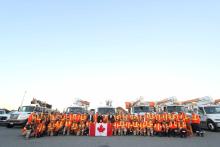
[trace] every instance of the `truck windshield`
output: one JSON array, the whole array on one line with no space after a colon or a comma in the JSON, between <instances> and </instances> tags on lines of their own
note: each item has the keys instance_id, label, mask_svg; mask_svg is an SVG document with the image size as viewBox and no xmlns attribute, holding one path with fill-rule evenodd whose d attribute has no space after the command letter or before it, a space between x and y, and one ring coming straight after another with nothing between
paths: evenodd
<instances>
[{"instance_id":1,"label":"truck windshield","mask_svg":"<svg viewBox=\"0 0 220 147\"><path fill-rule=\"evenodd\" d=\"M204 107L206 113L209 114L220 114L220 107Z\"/></svg>"},{"instance_id":2,"label":"truck windshield","mask_svg":"<svg viewBox=\"0 0 220 147\"><path fill-rule=\"evenodd\" d=\"M150 112L150 110L149 106L137 106L139 107L134 107L133 109L133 113L137 113Z\"/></svg>"},{"instance_id":3,"label":"truck windshield","mask_svg":"<svg viewBox=\"0 0 220 147\"><path fill-rule=\"evenodd\" d=\"M184 106L167 106L167 112L171 113L174 112L184 112L185 108L184 110Z\"/></svg>"},{"instance_id":4,"label":"truck windshield","mask_svg":"<svg viewBox=\"0 0 220 147\"><path fill-rule=\"evenodd\" d=\"M101 114L115 114L115 109L113 108L98 108L98 113Z\"/></svg>"},{"instance_id":5,"label":"truck windshield","mask_svg":"<svg viewBox=\"0 0 220 147\"><path fill-rule=\"evenodd\" d=\"M33 112L35 108L34 106L24 106L18 111L25 112Z\"/></svg>"},{"instance_id":6,"label":"truck windshield","mask_svg":"<svg viewBox=\"0 0 220 147\"><path fill-rule=\"evenodd\" d=\"M4 114L4 111L0 110L0 114Z\"/></svg>"},{"instance_id":7,"label":"truck windshield","mask_svg":"<svg viewBox=\"0 0 220 147\"><path fill-rule=\"evenodd\" d=\"M84 109L81 107L68 107L67 109L67 113L68 113L79 114L77 113L83 114L84 113Z\"/></svg>"}]
</instances>

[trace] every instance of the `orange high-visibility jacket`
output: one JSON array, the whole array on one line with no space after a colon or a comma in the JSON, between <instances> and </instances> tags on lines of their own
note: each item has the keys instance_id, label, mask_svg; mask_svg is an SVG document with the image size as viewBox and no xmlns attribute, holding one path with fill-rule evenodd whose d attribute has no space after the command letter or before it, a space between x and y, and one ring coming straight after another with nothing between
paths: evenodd
<instances>
[{"instance_id":1,"label":"orange high-visibility jacket","mask_svg":"<svg viewBox=\"0 0 220 147\"><path fill-rule=\"evenodd\" d=\"M169 127L170 126L166 123L167 124L162 124L162 128L164 129L168 129Z\"/></svg>"},{"instance_id":2,"label":"orange high-visibility jacket","mask_svg":"<svg viewBox=\"0 0 220 147\"><path fill-rule=\"evenodd\" d=\"M81 114L77 114L75 120L77 121L75 122L80 122Z\"/></svg>"},{"instance_id":3,"label":"orange high-visibility jacket","mask_svg":"<svg viewBox=\"0 0 220 147\"><path fill-rule=\"evenodd\" d=\"M196 124L200 124L200 119L199 115L194 113L195 114L192 114L191 122Z\"/></svg>"},{"instance_id":4,"label":"orange high-visibility jacket","mask_svg":"<svg viewBox=\"0 0 220 147\"><path fill-rule=\"evenodd\" d=\"M120 128L119 122L115 122L113 125L114 128L116 129Z\"/></svg>"},{"instance_id":5,"label":"orange high-visibility jacket","mask_svg":"<svg viewBox=\"0 0 220 147\"><path fill-rule=\"evenodd\" d=\"M163 131L162 130L162 125L160 123L156 123L155 125L154 123L154 131L159 132Z\"/></svg>"},{"instance_id":6,"label":"orange high-visibility jacket","mask_svg":"<svg viewBox=\"0 0 220 147\"><path fill-rule=\"evenodd\" d=\"M131 120L131 115L129 114L127 115L126 116L126 120L129 121Z\"/></svg>"},{"instance_id":7,"label":"orange high-visibility jacket","mask_svg":"<svg viewBox=\"0 0 220 147\"><path fill-rule=\"evenodd\" d=\"M152 121L148 121L147 124L147 128L153 128L153 124Z\"/></svg>"},{"instance_id":8,"label":"orange high-visibility jacket","mask_svg":"<svg viewBox=\"0 0 220 147\"><path fill-rule=\"evenodd\" d=\"M72 124L70 120L67 120L65 123L65 127L71 127Z\"/></svg>"},{"instance_id":9,"label":"orange high-visibility jacket","mask_svg":"<svg viewBox=\"0 0 220 147\"><path fill-rule=\"evenodd\" d=\"M165 113L161 116L163 116L163 120L165 121L169 121L169 118L167 113Z\"/></svg>"},{"instance_id":10,"label":"orange high-visibility jacket","mask_svg":"<svg viewBox=\"0 0 220 147\"><path fill-rule=\"evenodd\" d=\"M146 129L148 124L146 120L145 122L143 122L144 129L145 127Z\"/></svg>"},{"instance_id":11,"label":"orange high-visibility jacket","mask_svg":"<svg viewBox=\"0 0 220 147\"><path fill-rule=\"evenodd\" d=\"M72 125L72 129L75 130L79 129L78 128L78 124L77 123L73 123Z\"/></svg>"},{"instance_id":12,"label":"orange high-visibility jacket","mask_svg":"<svg viewBox=\"0 0 220 147\"><path fill-rule=\"evenodd\" d=\"M119 126L123 128L125 126L125 122L124 121L120 121Z\"/></svg>"},{"instance_id":13,"label":"orange high-visibility jacket","mask_svg":"<svg viewBox=\"0 0 220 147\"><path fill-rule=\"evenodd\" d=\"M185 122L179 122L178 124L178 128L181 129L186 129L187 127Z\"/></svg>"},{"instance_id":14,"label":"orange high-visibility jacket","mask_svg":"<svg viewBox=\"0 0 220 147\"><path fill-rule=\"evenodd\" d=\"M186 118L186 117L185 113L181 113L180 115L179 113L179 120L183 120L183 122Z\"/></svg>"},{"instance_id":15,"label":"orange high-visibility jacket","mask_svg":"<svg viewBox=\"0 0 220 147\"><path fill-rule=\"evenodd\" d=\"M169 124L169 128L174 129L178 128L177 127L177 122L175 120L174 122L170 122Z\"/></svg>"},{"instance_id":16,"label":"orange high-visibility jacket","mask_svg":"<svg viewBox=\"0 0 220 147\"><path fill-rule=\"evenodd\" d=\"M139 123L137 122L133 122L132 125L134 128L138 128L139 127Z\"/></svg>"},{"instance_id":17,"label":"orange high-visibility jacket","mask_svg":"<svg viewBox=\"0 0 220 147\"><path fill-rule=\"evenodd\" d=\"M49 123L48 127L48 131L52 131L53 130L55 126L54 123L50 122L52 123Z\"/></svg>"},{"instance_id":18,"label":"orange high-visibility jacket","mask_svg":"<svg viewBox=\"0 0 220 147\"><path fill-rule=\"evenodd\" d=\"M129 122L126 122L125 125L127 129L130 129L132 126L133 125Z\"/></svg>"},{"instance_id":19,"label":"orange high-visibility jacket","mask_svg":"<svg viewBox=\"0 0 220 147\"><path fill-rule=\"evenodd\" d=\"M140 128L143 129L145 128L144 122L140 122L139 125Z\"/></svg>"},{"instance_id":20,"label":"orange high-visibility jacket","mask_svg":"<svg viewBox=\"0 0 220 147\"><path fill-rule=\"evenodd\" d=\"M85 121L87 119L87 115L86 114L82 114L80 117L81 122L82 121Z\"/></svg>"}]
</instances>

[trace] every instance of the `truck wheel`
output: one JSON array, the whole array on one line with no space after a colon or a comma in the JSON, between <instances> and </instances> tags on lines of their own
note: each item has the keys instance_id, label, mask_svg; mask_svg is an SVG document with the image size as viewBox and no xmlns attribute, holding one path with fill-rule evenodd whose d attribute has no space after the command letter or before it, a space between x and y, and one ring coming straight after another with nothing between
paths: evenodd
<instances>
[{"instance_id":1,"label":"truck wheel","mask_svg":"<svg viewBox=\"0 0 220 147\"><path fill-rule=\"evenodd\" d=\"M14 126L10 124L7 124L7 128L13 128Z\"/></svg>"},{"instance_id":2,"label":"truck wheel","mask_svg":"<svg viewBox=\"0 0 220 147\"><path fill-rule=\"evenodd\" d=\"M207 124L208 129L211 131L216 131L217 129L217 128L214 122L213 122L209 120Z\"/></svg>"}]
</instances>

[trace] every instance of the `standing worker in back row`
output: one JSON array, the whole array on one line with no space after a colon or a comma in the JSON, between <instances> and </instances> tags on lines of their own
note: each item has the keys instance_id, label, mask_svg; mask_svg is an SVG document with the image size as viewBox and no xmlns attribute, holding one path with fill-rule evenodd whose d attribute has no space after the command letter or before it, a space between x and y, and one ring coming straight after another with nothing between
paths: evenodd
<instances>
[{"instance_id":1,"label":"standing worker in back row","mask_svg":"<svg viewBox=\"0 0 220 147\"><path fill-rule=\"evenodd\" d=\"M201 122L200 117L200 116L194 112L192 114L191 123L192 129L194 134L195 132L197 136L202 136L203 137L204 136L204 132L202 130L200 126L200 120Z\"/></svg>"}]
</instances>

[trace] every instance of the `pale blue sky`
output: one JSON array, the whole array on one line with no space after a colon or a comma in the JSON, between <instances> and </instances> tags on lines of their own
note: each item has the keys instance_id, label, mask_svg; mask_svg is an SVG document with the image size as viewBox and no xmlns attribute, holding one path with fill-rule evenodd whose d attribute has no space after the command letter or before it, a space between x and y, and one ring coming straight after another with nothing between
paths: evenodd
<instances>
[{"instance_id":1,"label":"pale blue sky","mask_svg":"<svg viewBox=\"0 0 220 147\"><path fill-rule=\"evenodd\" d=\"M219 99L220 75L220 2L211 0L186 0L182 1L172 0L136 0L138 1L131 0L97 1L93 0L81 1L66 0L62 1L51 0L25 1L0 1L0 96L2 107L16 107L21 100L24 90L28 91L27 100L35 96L49 101L57 107L61 108L70 103L74 97L78 97L93 100L99 101L105 98L112 98L116 105L123 105L124 100L133 99L141 95L149 99L156 99L174 95L182 99L192 98L200 96L209 95ZM52 100L62 98L66 103L60 103L60 100Z\"/></svg>"}]
</instances>

